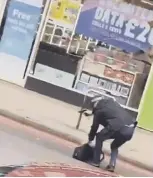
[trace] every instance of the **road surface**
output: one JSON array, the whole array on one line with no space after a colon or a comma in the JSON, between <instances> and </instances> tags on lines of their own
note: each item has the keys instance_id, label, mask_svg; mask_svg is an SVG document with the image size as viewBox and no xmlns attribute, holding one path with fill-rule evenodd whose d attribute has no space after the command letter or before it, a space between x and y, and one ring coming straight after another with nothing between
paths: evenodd
<instances>
[{"instance_id":1,"label":"road surface","mask_svg":"<svg viewBox=\"0 0 153 178\"><path fill-rule=\"evenodd\" d=\"M78 165L84 167L91 167L86 164L83 163L73 159L71 157L73 150L76 145L73 143L66 141L61 138L56 137L52 135L45 133L24 125L18 123L4 117L0 116L0 151L1 157L0 162L0 166L19 164L27 164L32 162L36 162L41 164L45 162L49 162L66 163L74 165ZM136 168L124 162L118 161L118 165L116 171L119 175L125 176L142 177L149 177L153 176L153 174L147 171L141 170L143 169ZM102 168L103 168L107 165L108 161L108 157L106 157L106 161L102 164Z\"/></svg>"}]
</instances>

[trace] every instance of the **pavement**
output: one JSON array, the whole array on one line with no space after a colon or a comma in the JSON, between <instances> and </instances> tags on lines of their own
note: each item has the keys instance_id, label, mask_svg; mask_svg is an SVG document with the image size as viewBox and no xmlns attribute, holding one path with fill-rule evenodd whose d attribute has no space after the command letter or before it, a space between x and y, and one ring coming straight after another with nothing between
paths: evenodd
<instances>
[{"instance_id":1,"label":"pavement","mask_svg":"<svg viewBox=\"0 0 153 178\"><path fill-rule=\"evenodd\" d=\"M45 132L38 130L32 127L27 126L2 116L0 116L0 140L1 144L0 149L1 156L0 163L0 176L6 174L11 171L13 173L8 176L15 177L31 177L35 176L37 177L44 176L45 173L45 177L55 176L61 177L59 176L66 177L62 174L64 174L68 177L70 176L75 177L79 176L92 177L92 176L97 177L97 176L104 177L107 175L107 177L117 176L132 177L153 177L153 172L148 171L131 165L125 162L118 160L117 166L114 174L104 170L109 161L109 156L105 155L105 160L101 164L101 168L96 168L88 164L79 161L72 158L72 154L76 144L65 140L54 135L49 134Z\"/></svg>"},{"instance_id":2,"label":"pavement","mask_svg":"<svg viewBox=\"0 0 153 178\"><path fill-rule=\"evenodd\" d=\"M0 105L0 114L14 120L33 127L48 133L54 134L60 137L78 144L81 144L86 142L88 138L88 133L93 119L82 118L81 124L79 130L75 129L79 116L78 112L80 108L76 107L60 101L41 95L35 92L30 91L18 86L0 80L0 96L1 100ZM132 140L121 147L120 150L119 158L129 163L144 169L151 171L153 170L152 166L153 144L152 139L153 133L137 128ZM104 145L104 150L108 155L110 152L110 142L106 141Z\"/></svg>"}]
</instances>

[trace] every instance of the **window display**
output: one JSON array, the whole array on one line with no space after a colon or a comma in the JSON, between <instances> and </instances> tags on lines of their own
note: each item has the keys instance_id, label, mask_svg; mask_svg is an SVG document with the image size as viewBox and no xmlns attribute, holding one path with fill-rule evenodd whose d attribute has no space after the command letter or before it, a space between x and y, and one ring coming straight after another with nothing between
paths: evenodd
<instances>
[{"instance_id":1,"label":"window display","mask_svg":"<svg viewBox=\"0 0 153 178\"><path fill-rule=\"evenodd\" d=\"M146 64L141 61L133 59L130 55L120 51L115 50L115 49L111 51L107 49L102 47L98 47L95 52L94 51L92 55L87 54L83 59L83 66L84 67L80 68L81 72L76 81L76 89L82 92L88 92L89 88L93 88L96 90L115 98L121 105L133 108L138 109L140 100L143 92L143 88L147 79L143 76L146 76L145 65Z\"/></svg>"}]
</instances>

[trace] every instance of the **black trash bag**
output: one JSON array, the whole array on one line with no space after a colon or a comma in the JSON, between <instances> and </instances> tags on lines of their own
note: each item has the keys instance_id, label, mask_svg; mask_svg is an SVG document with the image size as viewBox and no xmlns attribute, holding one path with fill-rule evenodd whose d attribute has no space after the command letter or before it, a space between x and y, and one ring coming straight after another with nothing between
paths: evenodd
<instances>
[{"instance_id":1,"label":"black trash bag","mask_svg":"<svg viewBox=\"0 0 153 178\"><path fill-rule=\"evenodd\" d=\"M94 148L88 145L88 143L87 143L85 144L84 144L81 146L75 148L73 153L72 157L78 160L85 162L89 162L93 160ZM99 161L103 161L104 157L104 153L101 153L101 160Z\"/></svg>"}]
</instances>

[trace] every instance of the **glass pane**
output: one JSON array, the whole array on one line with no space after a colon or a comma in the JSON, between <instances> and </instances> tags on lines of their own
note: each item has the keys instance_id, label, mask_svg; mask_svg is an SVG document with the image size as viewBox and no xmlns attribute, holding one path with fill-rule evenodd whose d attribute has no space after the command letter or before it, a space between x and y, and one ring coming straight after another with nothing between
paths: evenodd
<instances>
[{"instance_id":1,"label":"glass pane","mask_svg":"<svg viewBox=\"0 0 153 178\"><path fill-rule=\"evenodd\" d=\"M54 34L60 36L64 35L63 34L63 33L62 29L58 28L56 29Z\"/></svg>"},{"instance_id":2,"label":"glass pane","mask_svg":"<svg viewBox=\"0 0 153 178\"><path fill-rule=\"evenodd\" d=\"M49 35L45 34L43 37L43 41L47 43L50 43L51 35Z\"/></svg>"},{"instance_id":3,"label":"glass pane","mask_svg":"<svg viewBox=\"0 0 153 178\"><path fill-rule=\"evenodd\" d=\"M95 48L96 44L95 46L95 43L89 43L88 48L89 49Z\"/></svg>"},{"instance_id":4,"label":"glass pane","mask_svg":"<svg viewBox=\"0 0 153 178\"><path fill-rule=\"evenodd\" d=\"M77 47L75 46L70 46L69 53L76 53L76 51Z\"/></svg>"},{"instance_id":5,"label":"glass pane","mask_svg":"<svg viewBox=\"0 0 153 178\"><path fill-rule=\"evenodd\" d=\"M79 41L74 39L73 39L71 43L71 46L77 46L79 43Z\"/></svg>"},{"instance_id":6,"label":"glass pane","mask_svg":"<svg viewBox=\"0 0 153 178\"><path fill-rule=\"evenodd\" d=\"M72 35L72 30L71 32L68 28L67 30L66 28L65 33L66 34L70 36Z\"/></svg>"},{"instance_id":7,"label":"glass pane","mask_svg":"<svg viewBox=\"0 0 153 178\"><path fill-rule=\"evenodd\" d=\"M77 52L78 55L83 56L85 53L85 49L79 49Z\"/></svg>"},{"instance_id":8,"label":"glass pane","mask_svg":"<svg viewBox=\"0 0 153 178\"><path fill-rule=\"evenodd\" d=\"M45 33L50 34L54 33L53 32L53 28L55 27L51 26L46 26Z\"/></svg>"},{"instance_id":9,"label":"glass pane","mask_svg":"<svg viewBox=\"0 0 153 178\"><path fill-rule=\"evenodd\" d=\"M52 42L54 44L59 44L62 38L57 36L54 36Z\"/></svg>"},{"instance_id":10,"label":"glass pane","mask_svg":"<svg viewBox=\"0 0 153 178\"><path fill-rule=\"evenodd\" d=\"M63 39L62 42L61 46L62 45L66 47L68 47L69 43L69 40L67 39Z\"/></svg>"},{"instance_id":11,"label":"glass pane","mask_svg":"<svg viewBox=\"0 0 153 178\"><path fill-rule=\"evenodd\" d=\"M84 48L85 50L87 43L87 41L85 40L81 40L80 43L80 48Z\"/></svg>"}]
</instances>

